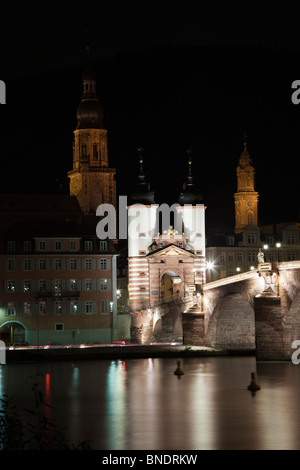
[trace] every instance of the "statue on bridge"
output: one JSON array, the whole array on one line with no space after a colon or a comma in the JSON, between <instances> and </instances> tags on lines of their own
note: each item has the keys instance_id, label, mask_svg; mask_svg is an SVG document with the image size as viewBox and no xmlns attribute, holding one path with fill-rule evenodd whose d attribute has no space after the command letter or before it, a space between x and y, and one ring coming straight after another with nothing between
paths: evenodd
<instances>
[{"instance_id":1,"label":"statue on bridge","mask_svg":"<svg viewBox=\"0 0 300 470\"><path fill-rule=\"evenodd\" d=\"M260 248L258 251L257 257L259 265L260 263L264 263L264 254Z\"/></svg>"}]
</instances>

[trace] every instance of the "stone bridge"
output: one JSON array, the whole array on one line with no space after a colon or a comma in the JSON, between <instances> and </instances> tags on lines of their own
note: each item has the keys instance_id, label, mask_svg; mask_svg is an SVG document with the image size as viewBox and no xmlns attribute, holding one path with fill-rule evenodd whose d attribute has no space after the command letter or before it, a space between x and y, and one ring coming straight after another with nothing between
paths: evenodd
<instances>
[{"instance_id":1,"label":"stone bridge","mask_svg":"<svg viewBox=\"0 0 300 470\"><path fill-rule=\"evenodd\" d=\"M201 305L195 306L183 312L183 343L188 344L202 345L224 349L246 349L255 351L257 358L262 359L291 359L291 355L295 350L292 345L293 341L300 340L300 261L266 264L259 265L258 271L252 271L204 284L201 289ZM197 334L201 328L202 334Z\"/></svg>"},{"instance_id":2,"label":"stone bridge","mask_svg":"<svg viewBox=\"0 0 300 470\"><path fill-rule=\"evenodd\" d=\"M258 270L240 274L201 285L197 285L199 295L185 299L174 299L167 304L160 304L144 310L136 315L132 312L132 325L137 339L136 331L142 332L139 339L142 342L152 341L181 340L187 345L201 345L221 349L252 350L256 355L258 359L291 359L292 354L295 350L292 345L293 341L300 340L300 261L277 263L266 263L259 265Z\"/></svg>"}]
</instances>

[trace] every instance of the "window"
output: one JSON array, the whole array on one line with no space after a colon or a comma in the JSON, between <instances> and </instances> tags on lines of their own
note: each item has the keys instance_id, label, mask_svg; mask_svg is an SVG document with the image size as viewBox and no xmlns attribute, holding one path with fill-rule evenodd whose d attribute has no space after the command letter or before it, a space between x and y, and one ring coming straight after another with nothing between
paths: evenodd
<instances>
[{"instance_id":1,"label":"window","mask_svg":"<svg viewBox=\"0 0 300 470\"><path fill-rule=\"evenodd\" d=\"M46 292L46 280L39 280L39 292Z\"/></svg>"},{"instance_id":2,"label":"window","mask_svg":"<svg viewBox=\"0 0 300 470\"><path fill-rule=\"evenodd\" d=\"M47 264L45 259L39 259L38 264L39 270L41 271L45 271L46 269Z\"/></svg>"},{"instance_id":3,"label":"window","mask_svg":"<svg viewBox=\"0 0 300 470\"><path fill-rule=\"evenodd\" d=\"M139 255L146 255L146 251L144 250L139 250Z\"/></svg>"},{"instance_id":4,"label":"window","mask_svg":"<svg viewBox=\"0 0 300 470\"><path fill-rule=\"evenodd\" d=\"M256 235L255 235L248 234L247 238L248 244L255 244L256 242Z\"/></svg>"},{"instance_id":5,"label":"window","mask_svg":"<svg viewBox=\"0 0 300 470\"><path fill-rule=\"evenodd\" d=\"M23 250L26 251L31 251L31 241L24 241L23 244Z\"/></svg>"},{"instance_id":6,"label":"window","mask_svg":"<svg viewBox=\"0 0 300 470\"><path fill-rule=\"evenodd\" d=\"M24 315L30 315L31 311L30 310L30 302L24 302L23 309Z\"/></svg>"},{"instance_id":7,"label":"window","mask_svg":"<svg viewBox=\"0 0 300 470\"><path fill-rule=\"evenodd\" d=\"M109 312L109 302L105 300L102 300L101 303L101 314L108 314Z\"/></svg>"},{"instance_id":8,"label":"window","mask_svg":"<svg viewBox=\"0 0 300 470\"><path fill-rule=\"evenodd\" d=\"M15 315L16 313L15 305L14 302L8 302L7 313L9 315Z\"/></svg>"},{"instance_id":9,"label":"window","mask_svg":"<svg viewBox=\"0 0 300 470\"><path fill-rule=\"evenodd\" d=\"M14 292L16 291L16 287L15 282L14 280L8 280L7 283L7 291L10 292Z\"/></svg>"},{"instance_id":10,"label":"window","mask_svg":"<svg viewBox=\"0 0 300 470\"><path fill-rule=\"evenodd\" d=\"M93 145L93 159L96 160L98 159L98 154L97 145L95 142Z\"/></svg>"},{"instance_id":11,"label":"window","mask_svg":"<svg viewBox=\"0 0 300 470\"><path fill-rule=\"evenodd\" d=\"M8 241L7 244L7 251L15 251L16 247L15 241Z\"/></svg>"},{"instance_id":12,"label":"window","mask_svg":"<svg viewBox=\"0 0 300 470\"><path fill-rule=\"evenodd\" d=\"M266 236L266 244L271 245L275 244L274 243L274 236Z\"/></svg>"},{"instance_id":13,"label":"window","mask_svg":"<svg viewBox=\"0 0 300 470\"><path fill-rule=\"evenodd\" d=\"M72 251L76 251L77 249L77 242L75 241L70 241L70 250Z\"/></svg>"},{"instance_id":14,"label":"window","mask_svg":"<svg viewBox=\"0 0 300 470\"><path fill-rule=\"evenodd\" d=\"M76 270L77 268L77 259L70 259L70 270Z\"/></svg>"},{"instance_id":15,"label":"window","mask_svg":"<svg viewBox=\"0 0 300 470\"><path fill-rule=\"evenodd\" d=\"M228 261L230 262L234 262L234 253L233 252L229 252L228 257Z\"/></svg>"},{"instance_id":16,"label":"window","mask_svg":"<svg viewBox=\"0 0 300 470\"><path fill-rule=\"evenodd\" d=\"M178 247L183 248L183 242L178 242Z\"/></svg>"},{"instance_id":17,"label":"window","mask_svg":"<svg viewBox=\"0 0 300 470\"><path fill-rule=\"evenodd\" d=\"M62 312L62 303L59 299L58 301L55 301L55 314L59 314L59 316Z\"/></svg>"},{"instance_id":18,"label":"window","mask_svg":"<svg viewBox=\"0 0 300 470\"><path fill-rule=\"evenodd\" d=\"M107 259L100 259L100 270L107 270L108 268L108 266Z\"/></svg>"},{"instance_id":19,"label":"window","mask_svg":"<svg viewBox=\"0 0 300 470\"><path fill-rule=\"evenodd\" d=\"M243 261L243 253L242 252L238 252L238 261L241 262Z\"/></svg>"},{"instance_id":20,"label":"window","mask_svg":"<svg viewBox=\"0 0 300 470\"><path fill-rule=\"evenodd\" d=\"M227 245L232 245L230 246L234 245L234 236L228 236L227 239Z\"/></svg>"},{"instance_id":21,"label":"window","mask_svg":"<svg viewBox=\"0 0 300 470\"><path fill-rule=\"evenodd\" d=\"M164 246L164 242L160 242L159 245L160 248L163 248Z\"/></svg>"},{"instance_id":22,"label":"window","mask_svg":"<svg viewBox=\"0 0 300 470\"><path fill-rule=\"evenodd\" d=\"M55 330L58 331L63 331L64 329L64 324L62 323L56 323L55 326Z\"/></svg>"},{"instance_id":23,"label":"window","mask_svg":"<svg viewBox=\"0 0 300 470\"><path fill-rule=\"evenodd\" d=\"M62 291L62 280L54 280L54 291L55 295L60 295Z\"/></svg>"},{"instance_id":24,"label":"window","mask_svg":"<svg viewBox=\"0 0 300 470\"><path fill-rule=\"evenodd\" d=\"M70 313L73 314L77 314L78 312L78 301L73 301L73 299L70 303Z\"/></svg>"},{"instance_id":25,"label":"window","mask_svg":"<svg viewBox=\"0 0 300 470\"><path fill-rule=\"evenodd\" d=\"M54 250L57 251L61 251L62 249L62 245L61 241L55 241L54 244Z\"/></svg>"},{"instance_id":26,"label":"window","mask_svg":"<svg viewBox=\"0 0 300 470\"><path fill-rule=\"evenodd\" d=\"M44 241L39 241L38 245L39 251L46 251L46 242Z\"/></svg>"},{"instance_id":27,"label":"window","mask_svg":"<svg viewBox=\"0 0 300 470\"><path fill-rule=\"evenodd\" d=\"M86 259L85 262L85 269L88 270L92 270L92 259Z\"/></svg>"},{"instance_id":28,"label":"window","mask_svg":"<svg viewBox=\"0 0 300 470\"><path fill-rule=\"evenodd\" d=\"M10 271L14 271L15 269L15 260L13 259L8 259L7 262L7 270Z\"/></svg>"},{"instance_id":29,"label":"window","mask_svg":"<svg viewBox=\"0 0 300 470\"><path fill-rule=\"evenodd\" d=\"M92 280L90 279L86 279L85 282L85 290L88 291L92 290Z\"/></svg>"},{"instance_id":30,"label":"window","mask_svg":"<svg viewBox=\"0 0 300 470\"><path fill-rule=\"evenodd\" d=\"M274 252L269 252L269 260L270 262L274 262L275 260L275 256Z\"/></svg>"},{"instance_id":31,"label":"window","mask_svg":"<svg viewBox=\"0 0 300 470\"><path fill-rule=\"evenodd\" d=\"M23 291L26 292L31 292L31 280L24 280L23 283Z\"/></svg>"},{"instance_id":32,"label":"window","mask_svg":"<svg viewBox=\"0 0 300 470\"><path fill-rule=\"evenodd\" d=\"M106 279L100 279L100 290L103 291L109 290L109 282L107 282L111 280Z\"/></svg>"},{"instance_id":33,"label":"window","mask_svg":"<svg viewBox=\"0 0 300 470\"><path fill-rule=\"evenodd\" d=\"M100 251L107 251L108 245L107 246L107 241L105 240L106 241L101 240L100 242L99 249L100 247Z\"/></svg>"},{"instance_id":34,"label":"window","mask_svg":"<svg viewBox=\"0 0 300 470\"><path fill-rule=\"evenodd\" d=\"M74 292L74 291L78 291L79 290L77 280L75 279L71 279L70 282L70 290Z\"/></svg>"},{"instance_id":35,"label":"window","mask_svg":"<svg viewBox=\"0 0 300 470\"><path fill-rule=\"evenodd\" d=\"M287 238L287 243L290 244L296 244L296 236L294 235L288 235Z\"/></svg>"},{"instance_id":36,"label":"window","mask_svg":"<svg viewBox=\"0 0 300 470\"><path fill-rule=\"evenodd\" d=\"M90 314L88 313L93 313L93 301L85 301L85 313Z\"/></svg>"},{"instance_id":37,"label":"window","mask_svg":"<svg viewBox=\"0 0 300 470\"><path fill-rule=\"evenodd\" d=\"M32 268L32 264L30 259L24 259L23 262L23 267L24 271L30 271Z\"/></svg>"},{"instance_id":38,"label":"window","mask_svg":"<svg viewBox=\"0 0 300 470\"><path fill-rule=\"evenodd\" d=\"M288 261L291 261L296 260L296 253L294 252L288 252Z\"/></svg>"},{"instance_id":39,"label":"window","mask_svg":"<svg viewBox=\"0 0 300 470\"><path fill-rule=\"evenodd\" d=\"M62 260L60 259L54 259L54 270L62 270Z\"/></svg>"},{"instance_id":40,"label":"window","mask_svg":"<svg viewBox=\"0 0 300 470\"><path fill-rule=\"evenodd\" d=\"M85 241L84 243L84 247L85 251L92 251L93 249L93 242L91 241Z\"/></svg>"},{"instance_id":41,"label":"window","mask_svg":"<svg viewBox=\"0 0 300 470\"><path fill-rule=\"evenodd\" d=\"M220 258L220 262L225 262L226 260L226 253L224 252L220 252L220 256L219 254Z\"/></svg>"},{"instance_id":42,"label":"window","mask_svg":"<svg viewBox=\"0 0 300 470\"><path fill-rule=\"evenodd\" d=\"M251 262L255 262L256 260L256 253L254 252L248 252L248 260L251 264Z\"/></svg>"},{"instance_id":43,"label":"window","mask_svg":"<svg viewBox=\"0 0 300 470\"><path fill-rule=\"evenodd\" d=\"M39 314L41 315L45 315L46 313L46 301L40 301L39 304Z\"/></svg>"}]
</instances>

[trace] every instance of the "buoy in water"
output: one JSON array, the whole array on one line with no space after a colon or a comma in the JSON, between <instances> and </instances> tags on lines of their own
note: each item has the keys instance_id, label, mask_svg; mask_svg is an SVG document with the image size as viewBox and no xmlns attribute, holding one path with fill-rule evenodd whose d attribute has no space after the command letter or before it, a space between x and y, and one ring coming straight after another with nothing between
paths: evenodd
<instances>
[{"instance_id":1,"label":"buoy in water","mask_svg":"<svg viewBox=\"0 0 300 470\"><path fill-rule=\"evenodd\" d=\"M256 382L255 373L252 372L251 375L251 382L248 387L248 390L253 391L261 390L259 389L261 388Z\"/></svg>"},{"instance_id":2,"label":"buoy in water","mask_svg":"<svg viewBox=\"0 0 300 470\"><path fill-rule=\"evenodd\" d=\"M181 369L180 365L180 361L178 361L177 364L177 368L174 372L174 376L175 375L179 376L184 375L184 371Z\"/></svg>"}]
</instances>

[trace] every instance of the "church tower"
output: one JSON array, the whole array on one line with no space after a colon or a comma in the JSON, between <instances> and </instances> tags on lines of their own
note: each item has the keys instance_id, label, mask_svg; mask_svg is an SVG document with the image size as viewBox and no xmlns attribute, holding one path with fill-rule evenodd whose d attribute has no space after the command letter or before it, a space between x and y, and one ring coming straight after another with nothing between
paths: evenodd
<instances>
[{"instance_id":1,"label":"church tower","mask_svg":"<svg viewBox=\"0 0 300 470\"><path fill-rule=\"evenodd\" d=\"M259 194L255 190L255 168L251 165L252 161L250 155L247 149L247 145L246 136L244 136L244 149L240 156L236 172L237 174L237 191L234 195L235 207L235 233L240 233L246 225L258 225L258 202Z\"/></svg>"},{"instance_id":2,"label":"church tower","mask_svg":"<svg viewBox=\"0 0 300 470\"><path fill-rule=\"evenodd\" d=\"M103 108L98 98L96 91L96 80L94 71L89 61L83 73L83 92L80 103L77 109L77 126L74 132L73 151L73 168L68 174L70 181L70 196L76 196L81 208L85 214L91 214L95 213L98 206L103 203L108 203L116 206L116 192L115 169L109 168L108 159L107 131L103 126Z\"/></svg>"}]
</instances>

